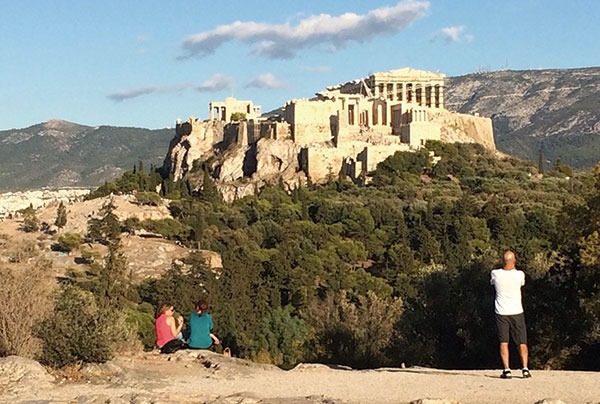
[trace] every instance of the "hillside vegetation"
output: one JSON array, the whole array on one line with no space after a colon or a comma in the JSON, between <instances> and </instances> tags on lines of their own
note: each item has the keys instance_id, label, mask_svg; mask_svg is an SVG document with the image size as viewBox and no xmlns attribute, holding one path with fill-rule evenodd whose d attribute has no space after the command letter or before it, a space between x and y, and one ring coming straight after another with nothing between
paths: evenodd
<instances>
[{"instance_id":1,"label":"hillside vegetation","mask_svg":"<svg viewBox=\"0 0 600 404\"><path fill-rule=\"evenodd\" d=\"M48 187L85 186L96 187L105 181L110 180L130 169L141 160L160 167L164 158L169 141L173 135L171 129L154 130L105 126L91 127L55 120L26 128L0 131L0 190L15 190Z\"/></svg>"},{"instance_id":2,"label":"hillside vegetation","mask_svg":"<svg viewBox=\"0 0 600 404\"><path fill-rule=\"evenodd\" d=\"M503 249L513 249L527 278L523 296L529 325L532 366L559 369L599 369L600 261L600 237L596 231L600 214L600 175L597 171L573 175L564 164L541 179L532 163L516 159L497 159L478 145L428 143L441 160L434 166L427 150L417 153L398 153L379 164L368 186L358 187L343 177L333 178L327 186L299 188L288 193L275 184L230 204L223 203L210 177L205 174L202 187L194 190L186 180L174 184L166 178L161 185L170 193L172 219L157 222L152 230L190 246L217 251L223 258L223 270L209 270L200 255L194 254L175 264L162 278L132 284L124 274L118 236L120 229L141 226L134 221L120 225L106 206L100 219L91 220L88 237L108 239L109 251L105 261L83 275L73 274L61 289L54 314L86 304L92 294L96 303L85 315L96 316L106 308L124 313L147 348L153 347L152 313L162 302L172 302L185 318L193 309L193 301L205 297L211 302L217 335L236 355L289 368L302 360L342 364L360 368L405 364L449 368L494 368L498 363L490 270L499 266ZM98 189L93 196L122 191L148 190L155 182L153 175L138 170ZM139 201L153 202L145 192ZM101 359L111 356L109 351L102 351Z\"/></svg>"}]
</instances>

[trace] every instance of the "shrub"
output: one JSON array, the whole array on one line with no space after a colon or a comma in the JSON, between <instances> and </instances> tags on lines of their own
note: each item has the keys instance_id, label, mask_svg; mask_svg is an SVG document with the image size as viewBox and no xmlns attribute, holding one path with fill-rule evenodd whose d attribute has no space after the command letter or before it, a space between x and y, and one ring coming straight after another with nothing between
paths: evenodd
<instances>
[{"instance_id":1,"label":"shrub","mask_svg":"<svg viewBox=\"0 0 600 404\"><path fill-rule=\"evenodd\" d=\"M157 193L153 192L138 192L136 195L136 200L139 205L159 206L160 205L162 200L161 198Z\"/></svg>"},{"instance_id":2,"label":"shrub","mask_svg":"<svg viewBox=\"0 0 600 404\"><path fill-rule=\"evenodd\" d=\"M15 355L33 358L39 354L41 346L40 341L35 335L35 329L39 321L49 315L52 307L52 298L51 293L53 280L49 270L51 263L39 257L31 264L21 265L16 269L0 268L2 275L2 282L0 282L0 292L2 307L0 311L0 356Z\"/></svg>"},{"instance_id":3,"label":"shrub","mask_svg":"<svg viewBox=\"0 0 600 404\"><path fill-rule=\"evenodd\" d=\"M9 262L14 263L27 263L30 259L35 257L39 255L40 251L40 246L32 241L24 241L24 242L11 245L7 252Z\"/></svg>"},{"instance_id":4,"label":"shrub","mask_svg":"<svg viewBox=\"0 0 600 404\"><path fill-rule=\"evenodd\" d=\"M246 120L246 114L243 112L233 112L231 115L231 121L237 122L238 121L242 121Z\"/></svg>"},{"instance_id":5,"label":"shrub","mask_svg":"<svg viewBox=\"0 0 600 404\"><path fill-rule=\"evenodd\" d=\"M154 311L155 311L151 304L147 303L142 303L135 309L125 309L126 321L128 328L133 329L136 333L145 350L152 350L155 346Z\"/></svg>"},{"instance_id":6,"label":"shrub","mask_svg":"<svg viewBox=\"0 0 600 404\"><path fill-rule=\"evenodd\" d=\"M82 236L77 233L65 233L60 235L58 239L56 244L56 248L60 251L69 252L69 253L78 247L82 242Z\"/></svg>"},{"instance_id":7,"label":"shrub","mask_svg":"<svg viewBox=\"0 0 600 404\"><path fill-rule=\"evenodd\" d=\"M141 229L142 227L141 222L139 218L135 216L133 216L125 219L123 222L122 230L126 232L129 232Z\"/></svg>"},{"instance_id":8,"label":"shrub","mask_svg":"<svg viewBox=\"0 0 600 404\"><path fill-rule=\"evenodd\" d=\"M82 263L89 264L87 265L92 264L97 261L100 257L100 252L92 250L82 250L81 253L81 257Z\"/></svg>"},{"instance_id":9,"label":"shrub","mask_svg":"<svg viewBox=\"0 0 600 404\"><path fill-rule=\"evenodd\" d=\"M42 322L38 330L38 334L43 341L41 360L44 364L61 367L79 362L97 362L102 363L112 358L119 342L124 340L126 335L124 325L120 313L108 308L100 308L92 294L74 286L67 285L61 287L56 297L53 315Z\"/></svg>"},{"instance_id":10,"label":"shrub","mask_svg":"<svg viewBox=\"0 0 600 404\"><path fill-rule=\"evenodd\" d=\"M187 227L176 220L171 218L164 218L166 219L155 220L147 219L142 222L142 227L151 232L157 233L162 235L163 237L171 239L185 239L189 231Z\"/></svg>"},{"instance_id":11,"label":"shrub","mask_svg":"<svg viewBox=\"0 0 600 404\"><path fill-rule=\"evenodd\" d=\"M347 365L358 368L365 368L386 365L389 359L386 354L394 330L393 327L402 312L402 303L399 299L379 298L373 291L359 297L354 301L350 301L346 292L342 291L337 295L331 293L323 300L317 298L303 314L304 318L312 324L315 332L315 339L312 344L314 348L312 353L317 361Z\"/></svg>"}]
</instances>

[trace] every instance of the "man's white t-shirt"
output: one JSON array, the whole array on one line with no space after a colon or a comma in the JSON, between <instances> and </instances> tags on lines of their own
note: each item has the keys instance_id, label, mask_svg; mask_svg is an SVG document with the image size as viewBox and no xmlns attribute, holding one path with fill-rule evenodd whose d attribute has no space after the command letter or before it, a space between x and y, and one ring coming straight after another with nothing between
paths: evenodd
<instances>
[{"instance_id":1,"label":"man's white t-shirt","mask_svg":"<svg viewBox=\"0 0 600 404\"><path fill-rule=\"evenodd\" d=\"M495 288L496 292L495 301L495 313L502 315L514 315L522 313L524 312L521 299L521 288L525 283L525 276L524 272L516 269L509 270L499 269L491 270L491 283Z\"/></svg>"}]
</instances>

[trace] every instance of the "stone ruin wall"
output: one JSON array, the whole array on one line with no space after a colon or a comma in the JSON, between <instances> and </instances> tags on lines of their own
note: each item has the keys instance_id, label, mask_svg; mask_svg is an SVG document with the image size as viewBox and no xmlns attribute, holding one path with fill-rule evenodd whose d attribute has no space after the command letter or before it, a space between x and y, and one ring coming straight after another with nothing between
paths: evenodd
<instances>
[{"instance_id":1,"label":"stone ruin wall","mask_svg":"<svg viewBox=\"0 0 600 404\"><path fill-rule=\"evenodd\" d=\"M453 112L446 110L432 112L431 116L432 122L436 122L440 125L441 131L441 136L440 140L445 142L478 143L491 150L496 150L492 122L490 118L459 113Z\"/></svg>"},{"instance_id":2,"label":"stone ruin wall","mask_svg":"<svg viewBox=\"0 0 600 404\"><path fill-rule=\"evenodd\" d=\"M307 145L313 143L323 143L331 140L332 136L332 117L336 115L340 105L334 101L328 100L321 101L305 100L295 100L287 105L284 114L284 120L290 123L291 133L291 138L297 143L301 145Z\"/></svg>"}]
</instances>

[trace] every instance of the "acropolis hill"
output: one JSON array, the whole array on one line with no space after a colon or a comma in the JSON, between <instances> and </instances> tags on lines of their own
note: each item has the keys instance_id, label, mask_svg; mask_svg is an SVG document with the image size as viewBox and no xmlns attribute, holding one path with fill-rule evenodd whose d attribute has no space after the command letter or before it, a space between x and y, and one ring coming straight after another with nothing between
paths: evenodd
<instances>
[{"instance_id":1,"label":"acropolis hill","mask_svg":"<svg viewBox=\"0 0 600 404\"><path fill-rule=\"evenodd\" d=\"M327 88L310 99L293 99L286 103L281 116L261 117L260 108L251 102L228 98L223 102L210 102L209 119L203 121L193 117L176 125L176 136L172 139L163 168L178 181L192 168L194 160L206 161L213 156L211 167L212 173L227 200L253 192L255 183L283 181L289 188L310 180L314 183L323 183L342 172L354 181L360 181L382 161L398 151L416 151L429 140L440 140L446 142L475 142L495 150L492 122L489 118L458 113L447 110L444 105L445 75L437 73L405 68L372 74L367 77Z\"/></svg>"}]
</instances>

